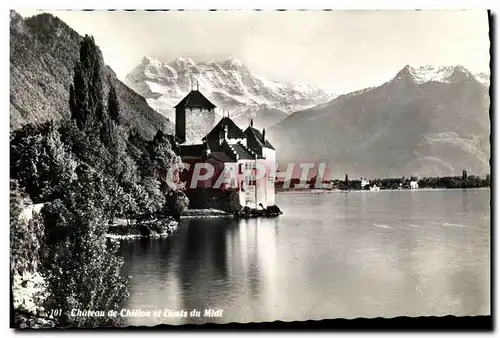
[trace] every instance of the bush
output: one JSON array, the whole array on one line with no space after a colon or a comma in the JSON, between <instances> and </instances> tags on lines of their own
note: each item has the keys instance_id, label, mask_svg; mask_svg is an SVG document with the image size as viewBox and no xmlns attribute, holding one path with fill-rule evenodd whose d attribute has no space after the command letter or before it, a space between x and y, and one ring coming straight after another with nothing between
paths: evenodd
<instances>
[{"instance_id":1,"label":"bush","mask_svg":"<svg viewBox=\"0 0 500 338\"><path fill-rule=\"evenodd\" d=\"M17 181L11 180L10 195L10 250L11 260L10 267L12 294L12 298L17 324L27 323L31 326L43 325L35 315L44 314L44 309L41 305L47 296L45 281L38 272L41 259L41 242L43 239L43 225L38 217L32 217L26 214L26 210L30 210L31 202L29 198L19 187Z\"/></svg>"},{"instance_id":2,"label":"bush","mask_svg":"<svg viewBox=\"0 0 500 338\"><path fill-rule=\"evenodd\" d=\"M43 237L43 227L37 218L26 217L23 213L32 203L28 196L20 189L17 181L11 179L10 184L10 240L11 262L11 272L15 274L22 274L25 272L29 272L33 273L37 271L40 260L39 252L40 248L40 242Z\"/></svg>"},{"instance_id":3,"label":"bush","mask_svg":"<svg viewBox=\"0 0 500 338\"><path fill-rule=\"evenodd\" d=\"M67 147L61 140L61 135L56 126L52 122L48 122L38 127L27 125L12 134L11 143L11 178L18 180L19 184L26 190L32 200L36 203L44 202L51 199L62 198L65 192L65 189L75 177L76 160Z\"/></svg>"},{"instance_id":4,"label":"bush","mask_svg":"<svg viewBox=\"0 0 500 338\"><path fill-rule=\"evenodd\" d=\"M71 309L80 309L117 310L124 299L128 296L127 287L127 282L119 273L124 260L116 255L117 249L116 244L108 241L104 236L108 228L107 219L103 211L103 202L104 187L98 176L89 167L78 168L79 175L78 180L72 187L71 198L65 201L57 200L46 205L42 210L42 214L45 226L45 249L46 253L42 271L47 278L48 286L51 295L47 305L54 309L62 309L62 314L57 325L64 327L69 326L91 327L99 325L112 325L117 323L117 319L106 317L69 317Z\"/></svg>"},{"instance_id":5,"label":"bush","mask_svg":"<svg viewBox=\"0 0 500 338\"><path fill-rule=\"evenodd\" d=\"M166 215L170 215L177 221L179 222L181 213L187 209L189 205L189 200L183 191L179 190L170 190L167 194L163 213Z\"/></svg>"}]
</instances>

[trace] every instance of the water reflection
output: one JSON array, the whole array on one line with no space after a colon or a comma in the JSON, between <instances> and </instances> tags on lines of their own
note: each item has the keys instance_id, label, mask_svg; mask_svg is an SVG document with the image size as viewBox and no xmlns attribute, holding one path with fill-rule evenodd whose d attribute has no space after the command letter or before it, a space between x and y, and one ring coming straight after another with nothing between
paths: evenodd
<instances>
[{"instance_id":1,"label":"water reflection","mask_svg":"<svg viewBox=\"0 0 500 338\"><path fill-rule=\"evenodd\" d=\"M299 320L343 317L347 318L409 315L467 315L486 314L490 312L489 295L489 191L471 191L465 193L457 191L416 191L307 194L278 194L278 203L285 213L281 217L272 219L253 219L237 221L226 219L187 220L182 222L178 233L166 239L126 242L122 248L125 259L124 273L133 275L131 294L126 307L143 308L197 309L214 308L225 309L223 318L151 319L129 319L131 325L154 325L160 322L177 324L185 323L249 321Z\"/></svg>"}]
</instances>

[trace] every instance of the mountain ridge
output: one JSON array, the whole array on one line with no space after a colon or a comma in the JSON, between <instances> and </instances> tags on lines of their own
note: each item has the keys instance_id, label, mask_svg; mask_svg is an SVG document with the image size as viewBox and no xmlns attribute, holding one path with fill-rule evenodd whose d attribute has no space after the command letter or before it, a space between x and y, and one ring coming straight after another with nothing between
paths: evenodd
<instances>
[{"instance_id":1,"label":"mountain ridge","mask_svg":"<svg viewBox=\"0 0 500 338\"><path fill-rule=\"evenodd\" d=\"M462 65L443 65L439 66L429 65L424 65L416 67L407 64L397 73L395 78L403 76L410 76L415 83L422 84L428 82L442 82L447 83L454 82L458 82L469 79L474 79L484 85L490 85L490 78L489 74L483 73L475 73L471 72Z\"/></svg>"},{"instance_id":2,"label":"mountain ridge","mask_svg":"<svg viewBox=\"0 0 500 338\"><path fill-rule=\"evenodd\" d=\"M462 169L479 174L489 173L489 88L477 76L461 66L427 68L428 74L424 73L425 68L417 69L406 65L391 79L381 85L341 95L325 104L292 114L268 130L268 136L277 149L278 162L327 162L334 177L342 177L347 173L354 177L375 176L381 177L418 175L439 176L460 174Z\"/></svg>"},{"instance_id":3,"label":"mountain ridge","mask_svg":"<svg viewBox=\"0 0 500 338\"><path fill-rule=\"evenodd\" d=\"M17 129L27 123L40 123L49 120L57 120L69 115L69 87L73 77L73 68L79 53L79 44L82 37L62 20L51 14L44 13L25 18L15 11L10 11L10 124L11 129ZM121 106L121 117L124 123L135 129L146 138L152 138L159 129L171 134L175 128L171 122L148 106L146 100L129 88L119 80L114 72L109 66L105 66L103 75L106 98L108 92L107 88L111 83L115 86Z\"/></svg>"},{"instance_id":4,"label":"mountain ridge","mask_svg":"<svg viewBox=\"0 0 500 338\"><path fill-rule=\"evenodd\" d=\"M311 85L295 83L285 83L269 80L260 75L252 73L242 61L233 57L223 60L212 60L196 62L190 58L180 57L170 62L164 62L151 57L145 56L139 65L134 68L126 77L126 83L137 92L146 98L151 106L166 116L173 117L173 108L191 89L198 88L208 98L218 106L220 116L227 112L241 127L253 116L256 127L267 127L281 120L294 111L314 106L332 99L333 95L317 87Z\"/></svg>"}]
</instances>

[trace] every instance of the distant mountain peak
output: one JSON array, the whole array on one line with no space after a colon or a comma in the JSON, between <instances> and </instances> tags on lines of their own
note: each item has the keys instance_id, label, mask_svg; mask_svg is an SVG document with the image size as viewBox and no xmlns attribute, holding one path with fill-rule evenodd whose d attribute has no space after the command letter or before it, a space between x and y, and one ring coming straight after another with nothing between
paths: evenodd
<instances>
[{"instance_id":1,"label":"distant mountain peak","mask_svg":"<svg viewBox=\"0 0 500 338\"><path fill-rule=\"evenodd\" d=\"M233 56L220 60L209 60L196 62L189 58L181 56L170 62L163 62L150 57L144 57L141 63L126 76L127 84L133 89L147 99L152 107L166 116L173 118L173 106L179 102L194 86L198 85L200 89L208 99L222 109L230 112L231 117L240 119L246 125L250 117L261 116L261 120L266 120L265 126L278 122L292 112L305 109L331 100L334 96L310 84L284 83L272 81L251 72L241 60ZM255 120L256 126L260 122Z\"/></svg>"},{"instance_id":2,"label":"distant mountain peak","mask_svg":"<svg viewBox=\"0 0 500 338\"><path fill-rule=\"evenodd\" d=\"M174 62L177 67L181 69L185 69L191 66L195 66L197 64L190 58L185 58L181 56L179 56Z\"/></svg>"},{"instance_id":3,"label":"distant mountain peak","mask_svg":"<svg viewBox=\"0 0 500 338\"><path fill-rule=\"evenodd\" d=\"M430 176L447 176L459 175L464 168L476 175L489 174L490 144L489 95L488 88L475 79L474 75L463 66L430 66L414 67L407 65L398 71L395 77L382 85L340 96L332 101L304 111L296 112L268 130L268 137L277 150L278 163L303 162L327 162L327 172L339 178L348 173L349 177L369 176L373 177Z\"/></svg>"},{"instance_id":4,"label":"distant mountain peak","mask_svg":"<svg viewBox=\"0 0 500 338\"><path fill-rule=\"evenodd\" d=\"M450 65L440 66L426 65L415 67L406 64L396 75L394 79L395 81L401 80L410 81L415 84L421 84L431 82L453 83L465 80L470 80L474 79L483 84L486 84L484 80L485 76L482 74L474 74L461 65Z\"/></svg>"},{"instance_id":5,"label":"distant mountain peak","mask_svg":"<svg viewBox=\"0 0 500 338\"><path fill-rule=\"evenodd\" d=\"M145 56L145 58L144 56L141 63L144 65L153 64L159 62L159 61L149 56Z\"/></svg>"},{"instance_id":6,"label":"distant mountain peak","mask_svg":"<svg viewBox=\"0 0 500 338\"><path fill-rule=\"evenodd\" d=\"M239 69L237 68L245 67L245 64L239 59L233 56L230 56L229 58L223 61L222 60L222 64L225 66L229 66L227 67L232 68Z\"/></svg>"},{"instance_id":7,"label":"distant mountain peak","mask_svg":"<svg viewBox=\"0 0 500 338\"><path fill-rule=\"evenodd\" d=\"M410 79L413 83L413 76L412 67L409 65L405 65L396 75L393 80L401 80Z\"/></svg>"}]
</instances>

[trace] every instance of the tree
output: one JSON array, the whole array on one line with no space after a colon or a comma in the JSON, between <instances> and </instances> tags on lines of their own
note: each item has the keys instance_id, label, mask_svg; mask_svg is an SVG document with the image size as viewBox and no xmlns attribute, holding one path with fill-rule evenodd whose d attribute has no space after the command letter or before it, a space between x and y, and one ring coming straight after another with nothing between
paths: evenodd
<instances>
[{"instance_id":1,"label":"tree","mask_svg":"<svg viewBox=\"0 0 500 338\"><path fill-rule=\"evenodd\" d=\"M467 182L468 183L467 186L470 187L479 187L480 185L480 178L474 175L470 175L469 177L468 175Z\"/></svg>"},{"instance_id":2,"label":"tree","mask_svg":"<svg viewBox=\"0 0 500 338\"><path fill-rule=\"evenodd\" d=\"M109 148L116 147L120 135L118 130L119 120L119 105L116 90L113 84L110 84L110 89L108 97L108 103L107 107L108 115L103 117L103 120L101 121L100 138L103 143Z\"/></svg>"},{"instance_id":3,"label":"tree","mask_svg":"<svg viewBox=\"0 0 500 338\"><path fill-rule=\"evenodd\" d=\"M23 215L23 211L27 209L32 203L29 197L19 186L19 183L15 180L10 180L10 243L11 265L11 273L22 274L26 271L34 273L37 269L40 260L39 255L40 246L39 242L43 235L43 227L38 223L36 219L28 219Z\"/></svg>"},{"instance_id":4,"label":"tree","mask_svg":"<svg viewBox=\"0 0 500 338\"><path fill-rule=\"evenodd\" d=\"M28 194L35 197L40 195L39 187L41 184L37 170L37 166L39 161L39 155L41 151L42 138L41 131L47 125L43 125L38 127L29 124L22 127L21 129L11 133L10 150L11 179L16 179L20 186L25 188Z\"/></svg>"},{"instance_id":5,"label":"tree","mask_svg":"<svg viewBox=\"0 0 500 338\"><path fill-rule=\"evenodd\" d=\"M106 311L117 310L124 299L128 296L126 280L120 275L120 269L124 261L116 255L117 244L107 241L105 236L108 226L107 221L108 217L103 207L107 198L104 183L99 174L84 163L77 168L78 180L72 183L70 197L63 201L57 200L45 206L42 211L46 234L44 243L47 254L43 266L43 271L47 278L48 288L52 296L47 303L48 307L61 309L62 313L58 325L64 327L68 326L91 327L97 325L104 325L115 324L117 319L109 317L70 317L70 310L74 308L79 309L97 309Z\"/></svg>"},{"instance_id":6,"label":"tree","mask_svg":"<svg viewBox=\"0 0 500 338\"><path fill-rule=\"evenodd\" d=\"M60 133L54 125L49 133L42 139L41 168L40 173L43 179L50 183L43 187L41 194L41 199L44 201L63 197L66 189L76 177L75 170L77 166L77 161L62 142Z\"/></svg>"},{"instance_id":7,"label":"tree","mask_svg":"<svg viewBox=\"0 0 500 338\"><path fill-rule=\"evenodd\" d=\"M468 176L467 172L468 171L464 170L462 172L462 180L467 180Z\"/></svg>"},{"instance_id":8,"label":"tree","mask_svg":"<svg viewBox=\"0 0 500 338\"><path fill-rule=\"evenodd\" d=\"M136 163L138 170L138 174L141 176L147 176L151 174L152 162L151 162L149 142L143 139L140 135L133 131L131 131L128 137L126 150L131 159Z\"/></svg>"},{"instance_id":9,"label":"tree","mask_svg":"<svg viewBox=\"0 0 500 338\"><path fill-rule=\"evenodd\" d=\"M126 131L120 127L116 127L110 143L107 149L109 153L109 162L107 165L107 172L111 174L118 184L122 186L125 191L130 192L133 185L140 181L141 172L140 172L137 164L131 154L131 146L127 142L126 135ZM145 155L138 150L139 159L144 156L150 157L147 154Z\"/></svg>"},{"instance_id":10,"label":"tree","mask_svg":"<svg viewBox=\"0 0 500 338\"><path fill-rule=\"evenodd\" d=\"M108 125L108 113L104 106L103 91L103 60L102 55L92 36L86 35L80 43L80 51L79 58L75 64L73 83L70 87L70 97L69 101L71 116L76 122L79 129L85 132L88 136L101 138L106 134Z\"/></svg>"},{"instance_id":11,"label":"tree","mask_svg":"<svg viewBox=\"0 0 500 338\"><path fill-rule=\"evenodd\" d=\"M150 160L151 166L148 171L148 174L160 178L165 178L167 173L168 169L174 165L179 163L180 161L177 155L173 151L170 143L166 134L159 130L152 141L149 144L148 151L150 156Z\"/></svg>"},{"instance_id":12,"label":"tree","mask_svg":"<svg viewBox=\"0 0 500 338\"><path fill-rule=\"evenodd\" d=\"M72 118L76 121L77 125L81 130L92 131L96 122L102 120L104 113L102 90L102 56L95 42L93 37L86 35L80 43L80 54L74 68L74 76L73 83L70 87L70 109Z\"/></svg>"},{"instance_id":13,"label":"tree","mask_svg":"<svg viewBox=\"0 0 500 338\"><path fill-rule=\"evenodd\" d=\"M151 218L157 214L162 208L165 203L165 195L161 192L160 187L159 181L152 177L145 177L141 185L142 190L141 188L138 192L142 195L138 195L137 200L138 205L143 217L147 218Z\"/></svg>"},{"instance_id":14,"label":"tree","mask_svg":"<svg viewBox=\"0 0 500 338\"><path fill-rule=\"evenodd\" d=\"M82 161L93 164L98 169L104 170L108 167L110 159L109 154L101 143L108 141L109 118L107 110L104 104L103 85L103 59L100 51L95 42L93 37L86 35L80 43L80 50L79 59L75 62L73 83L70 87L70 94L69 103L72 119L75 121L76 127L86 135L86 139L79 143L81 152L80 154Z\"/></svg>"},{"instance_id":15,"label":"tree","mask_svg":"<svg viewBox=\"0 0 500 338\"><path fill-rule=\"evenodd\" d=\"M71 153L67 146L61 141L61 135L53 122L48 122L38 127L28 125L13 133L11 140L11 178L18 180L20 184L30 196L35 203L42 202L62 197L65 193L65 189L75 177L75 169L77 165L77 161Z\"/></svg>"},{"instance_id":16,"label":"tree","mask_svg":"<svg viewBox=\"0 0 500 338\"><path fill-rule=\"evenodd\" d=\"M105 175L103 177L103 184L107 194L107 198L105 200L106 203L103 202L104 214L108 216L108 224L113 224L116 217L119 217L124 215L125 210L127 210L129 197L120 184L116 180L113 176Z\"/></svg>"},{"instance_id":17,"label":"tree","mask_svg":"<svg viewBox=\"0 0 500 338\"><path fill-rule=\"evenodd\" d=\"M177 221L180 220L180 216L183 211L186 210L189 204L189 200L183 191L179 190L172 190L167 193L166 199L166 203L164 208L165 214L172 215ZM229 198L234 197L230 195ZM231 192L228 193L231 194ZM238 204L239 206L239 201Z\"/></svg>"},{"instance_id":18,"label":"tree","mask_svg":"<svg viewBox=\"0 0 500 338\"><path fill-rule=\"evenodd\" d=\"M24 191L20 188L17 181L11 179L10 184L10 259L11 301L14 309L15 321L18 325L24 324L30 326L36 324L50 327L50 323L41 323L34 315L44 314L44 310L41 306L43 301L47 296L43 278L41 278L38 272L41 259L41 243L44 235L43 224L37 216L31 217L31 201ZM25 316L28 312L31 316Z\"/></svg>"}]
</instances>

